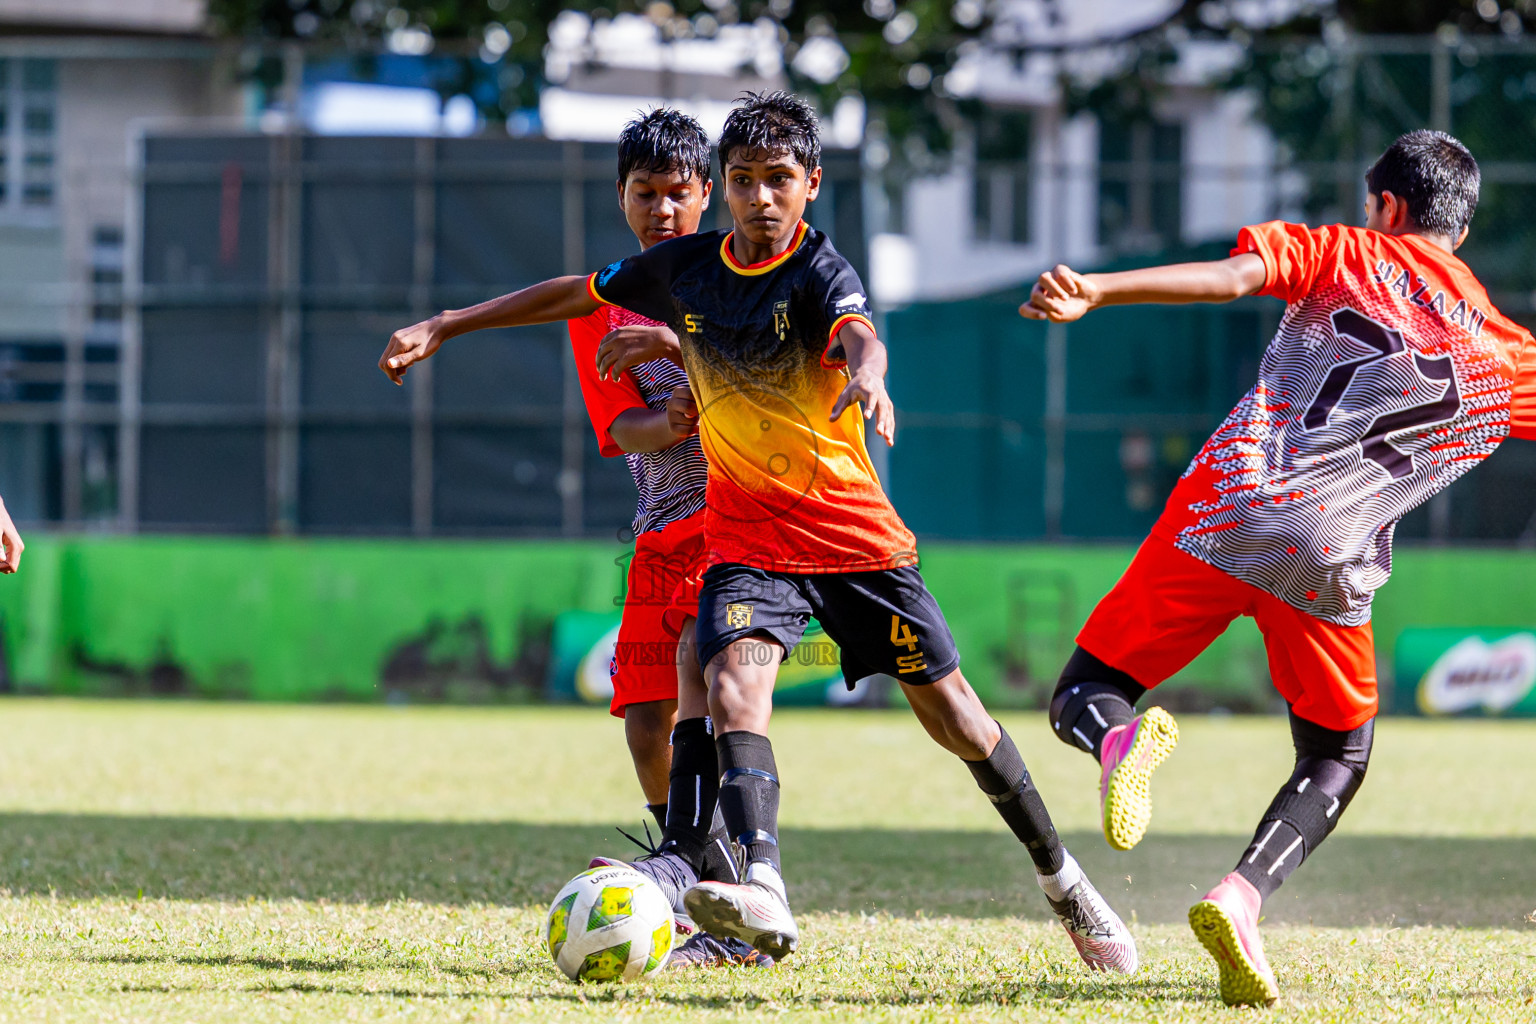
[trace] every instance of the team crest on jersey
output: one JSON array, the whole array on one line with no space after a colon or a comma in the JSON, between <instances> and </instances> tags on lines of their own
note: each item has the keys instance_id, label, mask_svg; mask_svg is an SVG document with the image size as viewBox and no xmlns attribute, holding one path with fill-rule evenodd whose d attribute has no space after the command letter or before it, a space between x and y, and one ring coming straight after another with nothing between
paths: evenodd
<instances>
[{"instance_id":1,"label":"team crest on jersey","mask_svg":"<svg viewBox=\"0 0 1536 1024\"><path fill-rule=\"evenodd\" d=\"M726 620L729 628L740 629L750 627L754 608L747 604L727 604L726 609Z\"/></svg>"},{"instance_id":2,"label":"team crest on jersey","mask_svg":"<svg viewBox=\"0 0 1536 1024\"><path fill-rule=\"evenodd\" d=\"M598 273L597 282L599 286L606 285L621 268L623 260L612 263L605 267Z\"/></svg>"},{"instance_id":3,"label":"team crest on jersey","mask_svg":"<svg viewBox=\"0 0 1536 1024\"><path fill-rule=\"evenodd\" d=\"M781 341L785 340L789 327L788 300L782 300L775 303L773 310L773 318L775 331Z\"/></svg>"}]
</instances>

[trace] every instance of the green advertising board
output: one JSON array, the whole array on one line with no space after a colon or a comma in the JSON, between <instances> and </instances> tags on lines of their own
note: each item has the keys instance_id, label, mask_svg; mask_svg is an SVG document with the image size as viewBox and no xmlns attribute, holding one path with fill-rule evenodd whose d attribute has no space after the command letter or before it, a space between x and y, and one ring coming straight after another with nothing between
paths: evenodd
<instances>
[{"instance_id":1,"label":"green advertising board","mask_svg":"<svg viewBox=\"0 0 1536 1024\"><path fill-rule=\"evenodd\" d=\"M1440 627L1405 629L1397 639L1394 670L1396 711L1434 716L1465 714L1504 716L1536 716L1536 630L1503 628L1475 629Z\"/></svg>"},{"instance_id":2,"label":"green advertising board","mask_svg":"<svg viewBox=\"0 0 1536 1024\"><path fill-rule=\"evenodd\" d=\"M21 573L0 580L0 690L88 695L159 695L266 700L368 700L512 702L558 699L603 703L607 655L589 656L617 622L631 547L614 541L449 541L57 536L31 535ZM941 605L960 649L965 676L990 707L1039 707L1048 699L1082 622L1123 571L1135 549L1130 545L924 543L920 546L923 576ZM1392 711L1420 711L1416 687L1440 657L1471 636L1507 655L1517 633L1536 632L1536 551L1405 547L1396 554L1393 578L1376 597L1373 620L1380 673ZM1282 707L1268 679L1263 641L1250 619L1239 619L1200 657L1159 689L1159 698L1182 710L1272 711ZM849 695L840 682L836 645L814 630L780 672L779 703L878 702L889 681ZM1517 714L1530 709L1528 693L1506 709L1503 695L1470 706ZM1465 672L1446 676L1458 694L1476 690Z\"/></svg>"}]
</instances>

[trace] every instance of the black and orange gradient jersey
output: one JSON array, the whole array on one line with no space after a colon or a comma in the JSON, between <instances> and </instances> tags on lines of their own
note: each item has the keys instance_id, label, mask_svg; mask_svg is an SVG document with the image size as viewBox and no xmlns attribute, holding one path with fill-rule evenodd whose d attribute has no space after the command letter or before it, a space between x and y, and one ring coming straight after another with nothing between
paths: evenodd
<instances>
[{"instance_id":1,"label":"black and orange gradient jersey","mask_svg":"<svg viewBox=\"0 0 1536 1024\"><path fill-rule=\"evenodd\" d=\"M700 411L700 440L709 465L705 527L710 564L739 563L770 571L811 574L883 570L916 563L915 540L884 494L866 450L862 410L851 409L833 423L829 412L849 379L837 333L855 319L870 326L868 302L857 274L823 234L802 221L788 250L771 260L746 266L734 259L729 232L717 231L675 238L606 267L588 278L589 291L599 303L620 306L669 325L681 340L684 360Z\"/></svg>"}]
</instances>

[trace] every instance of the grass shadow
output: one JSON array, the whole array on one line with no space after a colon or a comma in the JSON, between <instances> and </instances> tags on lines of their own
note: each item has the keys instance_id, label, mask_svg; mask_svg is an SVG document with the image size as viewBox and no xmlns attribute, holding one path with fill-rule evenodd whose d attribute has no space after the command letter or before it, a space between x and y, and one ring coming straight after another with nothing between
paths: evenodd
<instances>
[{"instance_id":1,"label":"grass shadow","mask_svg":"<svg viewBox=\"0 0 1536 1024\"><path fill-rule=\"evenodd\" d=\"M369 957L365 959L351 959L343 957L291 957L233 954L118 953L104 954L72 953L66 958L74 962L124 966L167 965L198 967L249 967L277 972L316 973L325 974L392 969L418 971L422 969L422 962L411 959ZM535 971L544 972L546 964L533 961L512 967L501 961L465 964L436 961L431 966L431 972L467 978L488 977L514 977Z\"/></svg>"},{"instance_id":2,"label":"grass shadow","mask_svg":"<svg viewBox=\"0 0 1536 1024\"><path fill-rule=\"evenodd\" d=\"M1080 982L1007 981L933 990L914 988L892 991L824 992L803 993L776 991L770 996L746 991L717 994L668 989L663 983L648 986L645 995L646 1004L693 1011L772 1008L777 1013L802 1008L870 1009L903 1006L990 1006L1027 1005L1049 1001L1070 1003L1112 1000L1140 1003L1181 1004L1220 1002L1214 986L1193 987L1183 982L1138 978L1107 981L1086 977ZM626 986L587 985L525 994L510 994L498 988L457 988L451 991L422 987L377 987L294 978L275 978L242 987L246 992L324 994L452 1003L481 999L524 1001L530 1004L572 1004L596 1009L608 1004L630 1006L634 992ZM117 983L115 991L204 993L208 987L195 983Z\"/></svg>"},{"instance_id":3,"label":"grass shadow","mask_svg":"<svg viewBox=\"0 0 1536 1024\"><path fill-rule=\"evenodd\" d=\"M634 849L610 828L562 824L311 821L10 813L0 816L0 886L14 894L54 894L63 898L158 898L204 901L256 898L377 902L403 898L430 903L540 906L594 854L628 857ZM1268 921L1333 926L1433 924L1517 928L1536 907L1536 838L1427 838L1335 835L1266 906ZM859 829L789 830L784 835L785 860L798 910L884 912L901 916L1020 917L1050 919L1019 846L1005 834L985 832ZM1240 836L1152 835L1130 854L1113 853L1095 832L1066 835L1069 847L1122 915L1148 923L1183 922L1188 906L1232 867L1247 841Z\"/></svg>"}]
</instances>

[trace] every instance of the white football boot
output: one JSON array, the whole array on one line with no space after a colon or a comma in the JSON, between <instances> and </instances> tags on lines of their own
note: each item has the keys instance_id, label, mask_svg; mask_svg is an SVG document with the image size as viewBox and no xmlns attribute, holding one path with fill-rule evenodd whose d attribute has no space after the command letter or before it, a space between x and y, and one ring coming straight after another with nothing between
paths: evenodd
<instances>
[{"instance_id":1,"label":"white football boot","mask_svg":"<svg viewBox=\"0 0 1536 1024\"><path fill-rule=\"evenodd\" d=\"M705 880L695 885L684 895L684 905L699 928L716 936L738 938L778 961L798 947L799 931L789 907L782 879L770 863L759 861L748 866L741 884Z\"/></svg>"},{"instance_id":2,"label":"white football boot","mask_svg":"<svg viewBox=\"0 0 1536 1024\"><path fill-rule=\"evenodd\" d=\"M1135 941L1124 924L1090 882L1084 874L1066 893L1060 902L1046 894L1047 900L1067 932L1082 960L1091 970L1130 974L1137 970L1139 962Z\"/></svg>"}]
</instances>

